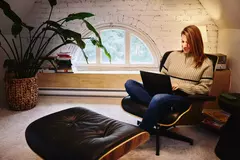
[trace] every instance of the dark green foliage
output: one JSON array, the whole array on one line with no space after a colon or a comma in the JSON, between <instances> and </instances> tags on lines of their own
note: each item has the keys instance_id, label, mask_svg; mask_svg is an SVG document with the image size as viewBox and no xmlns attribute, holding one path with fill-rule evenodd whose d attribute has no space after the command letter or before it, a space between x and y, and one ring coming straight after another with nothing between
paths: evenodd
<instances>
[{"instance_id":1,"label":"dark green foliage","mask_svg":"<svg viewBox=\"0 0 240 160\"><path fill-rule=\"evenodd\" d=\"M57 0L48 0L51 6L52 7L56 5L57 4Z\"/></svg>"},{"instance_id":2,"label":"dark green foliage","mask_svg":"<svg viewBox=\"0 0 240 160\"><path fill-rule=\"evenodd\" d=\"M86 18L92 17L95 16L91 13L83 12L79 13L70 14L65 20L67 22L78 19L81 20L85 19Z\"/></svg>"},{"instance_id":3,"label":"dark green foliage","mask_svg":"<svg viewBox=\"0 0 240 160\"><path fill-rule=\"evenodd\" d=\"M5 41L10 50L9 54L6 49L2 46L0 41L0 49L7 55L9 59L4 61L4 68L8 68L8 72L14 72L15 78L26 78L35 76L39 68L47 57L61 47L68 44L74 44L78 46L82 49L84 56L88 63L88 58L83 49L87 46L86 45L81 34L71 30L63 27L63 24L70 21L79 20L83 21L88 29L94 33L97 39L90 38L92 43L98 47L104 50L104 52L111 62L111 56L103 45L101 38L99 34L96 30L86 19L95 16L91 13L83 12L70 14L70 15L57 21L50 20L53 8L57 4L57 0L48 0L50 4L51 8L49 15L49 19L47 20L32 32L34 27L29 26L23 22L19 16L13 11L12 11L10 6L5 0L0 0L0 7L4 13L13 23L11 30L12 35L14 36L11 42L6 38L0 30L0 35ZM29 42L28 46L24 51L22 44L21 33L24 28L29 31ZM46 48L50 42L55 36L59 36L63 43L56 45L53 49L46 53ZM46 38L46 32L52 33L52 36ZM20 48L15 47L17 46L15 41L19 41ZM34 48L37 48L35 53L33 53ZM37 41L41 42L37 45Z\"/></svg>"}]
</instances>

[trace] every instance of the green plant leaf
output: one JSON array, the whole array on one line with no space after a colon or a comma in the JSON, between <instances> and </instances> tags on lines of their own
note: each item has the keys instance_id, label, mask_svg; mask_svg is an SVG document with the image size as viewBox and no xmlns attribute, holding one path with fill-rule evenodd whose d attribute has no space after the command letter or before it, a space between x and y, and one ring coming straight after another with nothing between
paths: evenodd
<instances>
[{"instance_id":1,"label":"green plant leaf","mask_svg":"<svg viewBox=\"0 0 240 160\"><path fill-rule=\"evenodd\" d=\"M49 21L51 20L45 22L56 29L51 28L51 30L55 30L56 32L57 33L63 36L65 40L70 39L74 39L79 47L82 49L84 49L86 45L84 41L82 39L81 34L68 29L63 29L60 24L54 21Z\"/></svg>"},{"instance_id":2,"label":"green plant leaf","mask_svg":"<svg viewBox=\"0 0 240 160\"><path fill-rule=\"evenodd\" d=\"M16 64L15 60L11 59L7 59L4 61L3 68L14 69L15 66L16 68Z\"/></svg>"},{"instance_id":3,"label":"green plant leaf","mask_svg":"<svg viewBox=\"0 0 240 160\"><path fill-rule=\"evenodd\" d=\"M86 12L79 12L81 13L76 13L68 15L68 17L64 20L67 22L78 19L81 20L85 19L83 18L88 18L94 16L94 14Z\"/></svg>"},{"instance_id":4,"label":"green plant leaf","mask_svg":"<svg viewBox=\"0 0 240 160\"><path fill-rule=\"evenodd\" d=\"M0 0L0 7L3 11L6 16L13 21L15 25L21 25L25 27L30 31L34 28L30 26L29 26L22 22L21 18L13 11L11 9L10 5L6 2L4 0ZM18 28L20 28L19 26Z\"/></svg>"},{"instance_id":5,"label":"green plant leaf","mask_svg":"<svg viewBox=\"0 0 240 160\"><path fill-rule=\"evenodd\" d=\"M51 27L48 26L48 27L43 28L43 30L46 30L56 32L57 36L58 34L64 43L65 41L65 39L64 39L62 31L58 29Z\"/></svg>"},{"instance_id":6,"label":"green plant leaf","mask_svg":"<svg viewBox=\"0 0 240 160\"><path fill-rule=\"evenodd\" d=\"M16 13L12 11L10 5L6 2L4 0L0 0L0 7L3 11L6 16L11 19L14 23L18 23L21 24L22 22L20 18L18 17Z\"/></svg>"},{"instance_id":7,"label":"green plant leaf","mask_svg":"<svg viewBox=\"0 0 240 160\"><path fill-rule=\"evenodd\" d=\"M84 41L82 40L81 35L82 34L72 31L73 30L64 29L62 33L63 33L63 35L66 39L69 38L67 39L72 39L73 38L76 42L78 46L82 49L84 49L86 45Z\"/></svg>"},{"instance_id":8,"label":"green plant leaf","mask_svg":"<svg viewBox=\"0 0 240 160\"><path fill-rule=\"evenodd\" d=\"M79 47L83 49L84 47L85 49L86 44L83 42L81 34L68 29L63 29L59 23L52 21L47 21L46 23L51 27L53 28L50 29L49 27L49 30L54 30L55 32L64 37L65 40L70 39L74 39Z\"/></svg>"},{"instance_id":9,"label":"green plant leaf","mask_svg":"<svg viewBox=\"0 0 240 160\"><path fill-rule=\"evenodd\" d=\"M61 28L61 25L58 23L54 21L49 20L45 22L50 26L52 26L56 28Z\"/></svg>"},{"instance_id":10,"label":"green plant leaf","mask_svg":"<svg viewBox=\"0 0 240 160\"><path fill-rule=\"evenodd\" d=\"M62 39L63 36L65 40L69 37L67 35L63 35L63 33L64 29L60 26L63 26L58 23L54 21L49 20L45 22L49 25L46 27L42 29L45 30L51 30L57 33Z\"/></svg>"},{"instance_id":11,"label":"green plant leaf","mask_svg":"<svg viewBox=\"0 0 240 160\"><path fill-rule=\"evenodd\" d=\"M88 58L84 50L82 49L81 49L85 59L88 65L89 61L88 63Z\"/></svg>"},{"instance_id":12,"label":"green plant leaf","mask_svg":"<svg viewBox=\"0 0 240 160\"><path fill-rule=\"evenodd\" d=\"M100 35L99 34L96 30L88 21L84 20L83 20L86 24L87 28L91 31L94 32L94 33L98 39L99 40L97 40L93 38L91 38L91 41L93 45L95 45L100 48L104 50L104 54L109 58L110 64L111 62L111 56L110 54L104 46L103 46Z\"/></svg>"},{"instance_id":13,"label":"green plant leaf","mask_svg":"<svg viewBox=\"0 0 240 160\"><path fill-rule=\"evenodd\" d=\"M96 30L88 21L84 20L83 20L85 23L87 27L90 31L95 32L93 33L97 36L95 37L98 37L100 43L102 43L101 40L100 36L98 32Z\"/></svg>"},{"instance_id":14,"label":"green plant leaf","mask_svg":"<svg viewBox=\"0 0 240 160\"><path fill-rule=\"evenodd\" d=\"M105 54L108 58L111 64L111 55L110 54L104 46L101 46L101 47L104 51Z\"/></svg>"},{"instance_id":15,"label":"green plant leaf","mask_svg":"<svg viewBox=\"0 0 240 160\"><path fill-rule=\"evenodd\" d=\"M52 7L56 5L57 4L57 0L48 0L51 6Z\"/></svg>"},{"instance_id":16,"label":"green plant leaf","mask_svg":"<svg viewBox=\"0 0 240 160\"><path fill-rule=\"evenodd\" d=\"M103 49L104 53L108 58L111 64L111 55L110 54L102 43L99 43L101 42L93 38L89 39L91 40L92 44L102 49Z\"/></svg>"},{"instance_id":17,"label":"green plant leaf","mask_svg":"<svg viewBox=\"0 0 240 160\"><path fill-rule=\"evenodd\" d=\"M11 31L13 36L16 38L16 37L22 30L22 26L19 24L18 23L14 23L12 26Z\"/></svg>"},{"instance_id":18,"label":"green plant leaf","mask_svg":"<svg viewBox=\"0 0 240 160\"><path fill-rule=\"evenodd\" d=\"M30 53L29 54L29 59L34 59L34 56L32 52Z\"/></svg>"}]
</instances>

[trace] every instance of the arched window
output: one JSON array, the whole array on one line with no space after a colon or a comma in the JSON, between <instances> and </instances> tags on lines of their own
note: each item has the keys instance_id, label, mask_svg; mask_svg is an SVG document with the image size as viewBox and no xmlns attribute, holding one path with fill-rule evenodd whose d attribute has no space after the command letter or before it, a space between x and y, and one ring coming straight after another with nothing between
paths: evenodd
<instances>
[{"instance_id":1,"label":"arched window","mask_svg":"<svg viewBox=\"0 0 240 160\"><path fill-rule=\"evenodd\" d=\"M87 70L122 70L120 71L129 70L136 70L148 68L157 69L158 67L159 59L155 52L153 54L153 49L143 40L141 35L131 30L125 28L119 27L103 28L98 29L99 32L102 39L102 42L108 51L111 55L112 59L111 64L107 57L102 50L92 45L91 41L87 39L85 40L86 44L86 48L84 50L87 56L88 56L88 60L89 64L87 64L83 55L80 49L75 50L74 56L72 61L74 66L78 71ZM91 37L94 35L87 35L87 37Z\"/></svg>"}]
</instances>

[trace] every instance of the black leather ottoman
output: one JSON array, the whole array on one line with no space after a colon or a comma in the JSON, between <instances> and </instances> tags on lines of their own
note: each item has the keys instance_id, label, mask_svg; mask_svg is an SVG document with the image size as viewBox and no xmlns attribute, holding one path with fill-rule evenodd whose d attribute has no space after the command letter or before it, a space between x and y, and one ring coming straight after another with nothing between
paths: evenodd
<instances>
[{"instance_id":1,"label":"black leather ottoman","mask_svg":"<svg viewBox=\"0 0 240 160\"><path fill-rule=\"evenodd\" d=\"M25 134L27 143L32 150L42 158L48 160L84 160L107 159L117 159L136 147L145 142L150 138L148 133L133 125L111 119L102 115L84 108L76 107L54 113L41 118L31 123L27 128Z\"/></svg>"}]
</instances>

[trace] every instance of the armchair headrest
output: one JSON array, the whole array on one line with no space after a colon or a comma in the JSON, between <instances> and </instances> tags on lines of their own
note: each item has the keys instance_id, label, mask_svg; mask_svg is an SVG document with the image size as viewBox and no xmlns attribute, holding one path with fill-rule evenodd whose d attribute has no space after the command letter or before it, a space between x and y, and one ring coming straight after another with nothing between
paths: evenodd
<instances>
[{"instance_id":1,"label":"armchair headrest","mask_svg":"<svg viewBox=\"0 0 240 160\"><path fill-rule=\"evenodd\" d=\"M205 53L206 56L212 61L213 67L213 71L215 71L216 65L218 61L218 56L217 56L213 54L209 54Z\"/></svg>"},{"instance_id":2,"label":"armchair headrest","mask_svg":"<svg viewBox=\"0 0 240 160\"><path fill-rule=\"evenodd\" d=\"M167 51L163 56L161 60L160 59L160 64L159 71L161 71L162 67L163 67L165 62L167 58L170 54L170 53L174 51Z\"/></svg>"}]
</instances>

